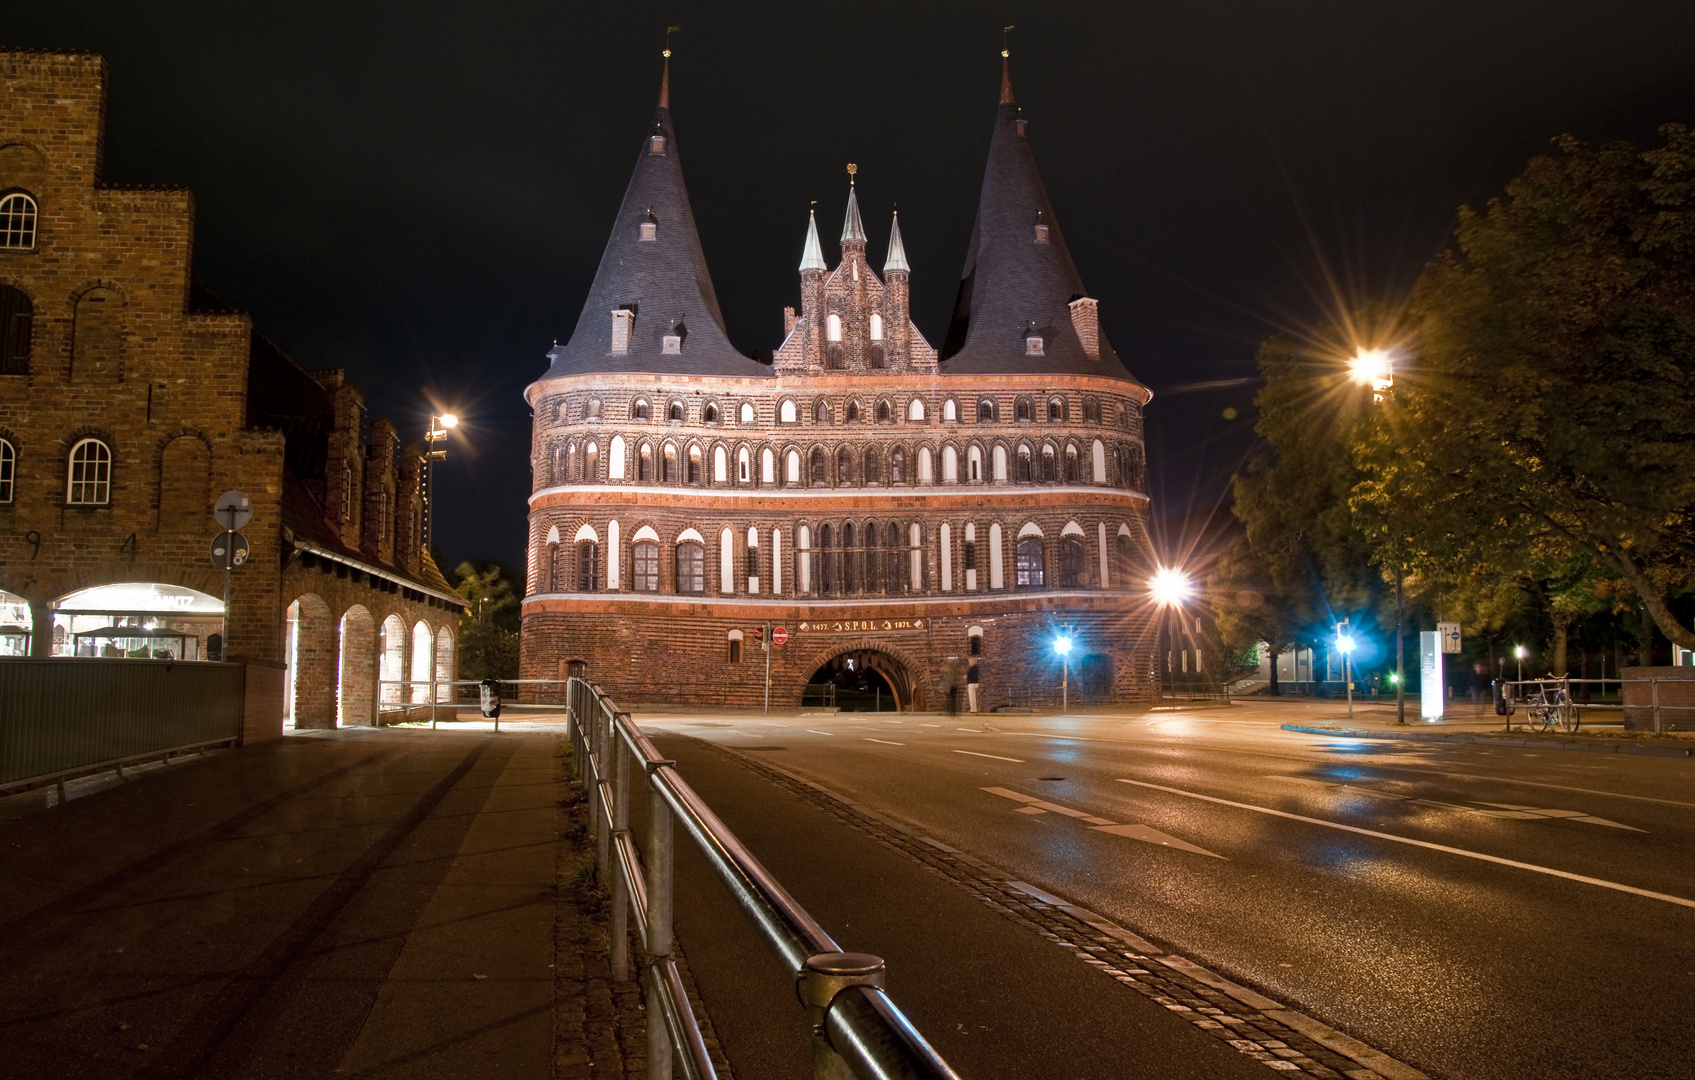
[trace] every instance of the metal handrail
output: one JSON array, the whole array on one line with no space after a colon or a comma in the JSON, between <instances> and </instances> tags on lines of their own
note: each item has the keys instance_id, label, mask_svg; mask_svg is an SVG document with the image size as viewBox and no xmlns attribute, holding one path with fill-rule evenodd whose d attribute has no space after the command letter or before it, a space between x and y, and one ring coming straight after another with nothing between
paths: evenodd
<instances>
[{"instance_id":1,"label":"metal handrail","mask_svg":"<svg viewBox=\"0 0 1695 1080\"><path fill-rule=\"evenodd\" d=\"M671 953L673 824L678 821L764 941L793 975L815 1042L814 1077L851 1076L864 1080L958 1080L957 1076L883 991L884 963L877 957L842 952L836 942L757 860L642 733L597 686L573 676L567 690L567 725L577 757L579 778L590 799L589 818L596 849L598 875L611 892L609 965L612 982L630 980L627 917L636 915L644 969L644 997L648 1018L648 1078L670 1080L676 1063L691 1080L715 1080L716 1076ZM645 864L629 828L630 798L637 779L648 788L648 839Z\"/></svg>"}]
</instances>

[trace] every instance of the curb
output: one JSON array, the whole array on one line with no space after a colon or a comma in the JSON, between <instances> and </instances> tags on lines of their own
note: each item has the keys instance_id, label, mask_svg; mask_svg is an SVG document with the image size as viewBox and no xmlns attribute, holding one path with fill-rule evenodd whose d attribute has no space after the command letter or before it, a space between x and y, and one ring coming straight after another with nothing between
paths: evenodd
<instances>
[{"instance_id":1,"label":"curb","mask_svg":"<svg viewBox=\"0 0 1695 1080\"><path fill-rule=\"evenodd\" d=\"M1521 738L1499 737L1491 735L1430 732L1403 732L1348 729L1316 728L1283 723L1279 729L1293 732L1344 738L1405 740L1484 744L1494 746L1506 746L1687 759L1695 756L1695 748L1649 745L1619 742L1551 742Z\"/></svg>"}]
</instances>

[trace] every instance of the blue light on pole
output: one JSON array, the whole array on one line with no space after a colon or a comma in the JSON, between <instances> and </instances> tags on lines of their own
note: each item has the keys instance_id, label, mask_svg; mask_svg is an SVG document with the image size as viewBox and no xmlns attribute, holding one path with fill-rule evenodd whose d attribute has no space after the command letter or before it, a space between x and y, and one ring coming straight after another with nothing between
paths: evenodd
<instances>
[{"instance_id":1,"label":"blue light on pole","mask_svg":"<svg viewBox=\"0 0 1695 1080\"><path fill-rule=\"evenodd\" d=\"M1070 637L1062 634L1054 640L1053 646L1055 650L1062 658L1062 711L1068 711L1068 655L1072 646L1072 641Z\"/></svg>"},{"instance_id":2,"label":"blue light on pole","mask_svg":"<svg viewBox=\"0 0 1695 1080\"><path fill-rule=\"evenodd\" d=\"M1353 718L1351 655L1356 647L1356 640L1346 629L1347 624L1345 620L1338 628L1336 642L1338 650L1344 655L1344 679L1346 686L1349 719Z\"/></svg>"}]
</instances>

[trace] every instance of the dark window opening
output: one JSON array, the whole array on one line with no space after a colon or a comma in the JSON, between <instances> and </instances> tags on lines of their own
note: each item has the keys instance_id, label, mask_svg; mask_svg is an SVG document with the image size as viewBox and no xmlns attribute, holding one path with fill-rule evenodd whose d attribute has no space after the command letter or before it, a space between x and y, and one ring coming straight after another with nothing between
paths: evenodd
<instances>
[{"instance_id":1,"label":"dark window opening","mask_svg":"<svg viewBox=\"0 0 1695 1080\"><path fill-rule=\"evenodd\" d=\"M1075 536L1062 537L1058 556L1057 574L1059 586L1063 588L1074 588L1080 585L1083 573L1085 555L1083 542Z\"/></svg>"},{"instance_id":2,"label":"dark window opening","mask_svg":"<svg viewBox=\"0 0 1695 1080\"><path fill-rule=\"evenodd\" d=\"M676 591L681 594L696 595L704 594L705 577L704 572L704 546L699 543L683 543L676 548L676 568L677 578Z\"/></svg>"},{"instance_id":3,"label":"dark window opening","mask_svg":"<svg viewBox=\"0 0 1695 1080\"><path fill-rule=\"evenodd\" d=\"M639 592L658 592L660 586L659 545L652 541L640 541L633 546L632 564L633 572L633 590Z\"/></svg>"},{"instance_id":4,"label":"dark window opening","mask_svg":"<svg viewBox=\"0 0 1695 1080\"><path fill-rule=\"evenodd\" d=\"M1044 544L1041 538L1032 536L1019 540L1016 547L1015 560L1015 585L1020 588L1042 588L1044 584Z\"/></svg>"},{"instance_id":5,"label":"dark window opening","mask_svg":"<svg viewBox=\"0 0 1695 1080\"><path fill-rule=\"evenodd\" d=\"M577 590L581 592L593 592L598 590L598 571L599 567L598 544L594 542L583 542L578 545Z\"/></svg>"}]
</instances>

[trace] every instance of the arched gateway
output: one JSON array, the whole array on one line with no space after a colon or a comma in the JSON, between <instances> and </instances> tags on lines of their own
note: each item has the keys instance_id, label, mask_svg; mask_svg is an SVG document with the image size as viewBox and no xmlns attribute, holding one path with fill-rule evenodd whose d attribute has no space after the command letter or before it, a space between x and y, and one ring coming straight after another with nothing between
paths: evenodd
<instances>
[{"instance_id":1,"label":"arched gateway","mask_svg":"<svg viewBox=\"0 0 1695 1080\"><path fill-rule=\"evenodd\" d=\"M843 711L909 711L916 707L919 687L906 663L888 652L871 648L850 648L831 656L820 665L809 680L811 687L834 686L834 703Z\"/></svg>"}]
</instances>

